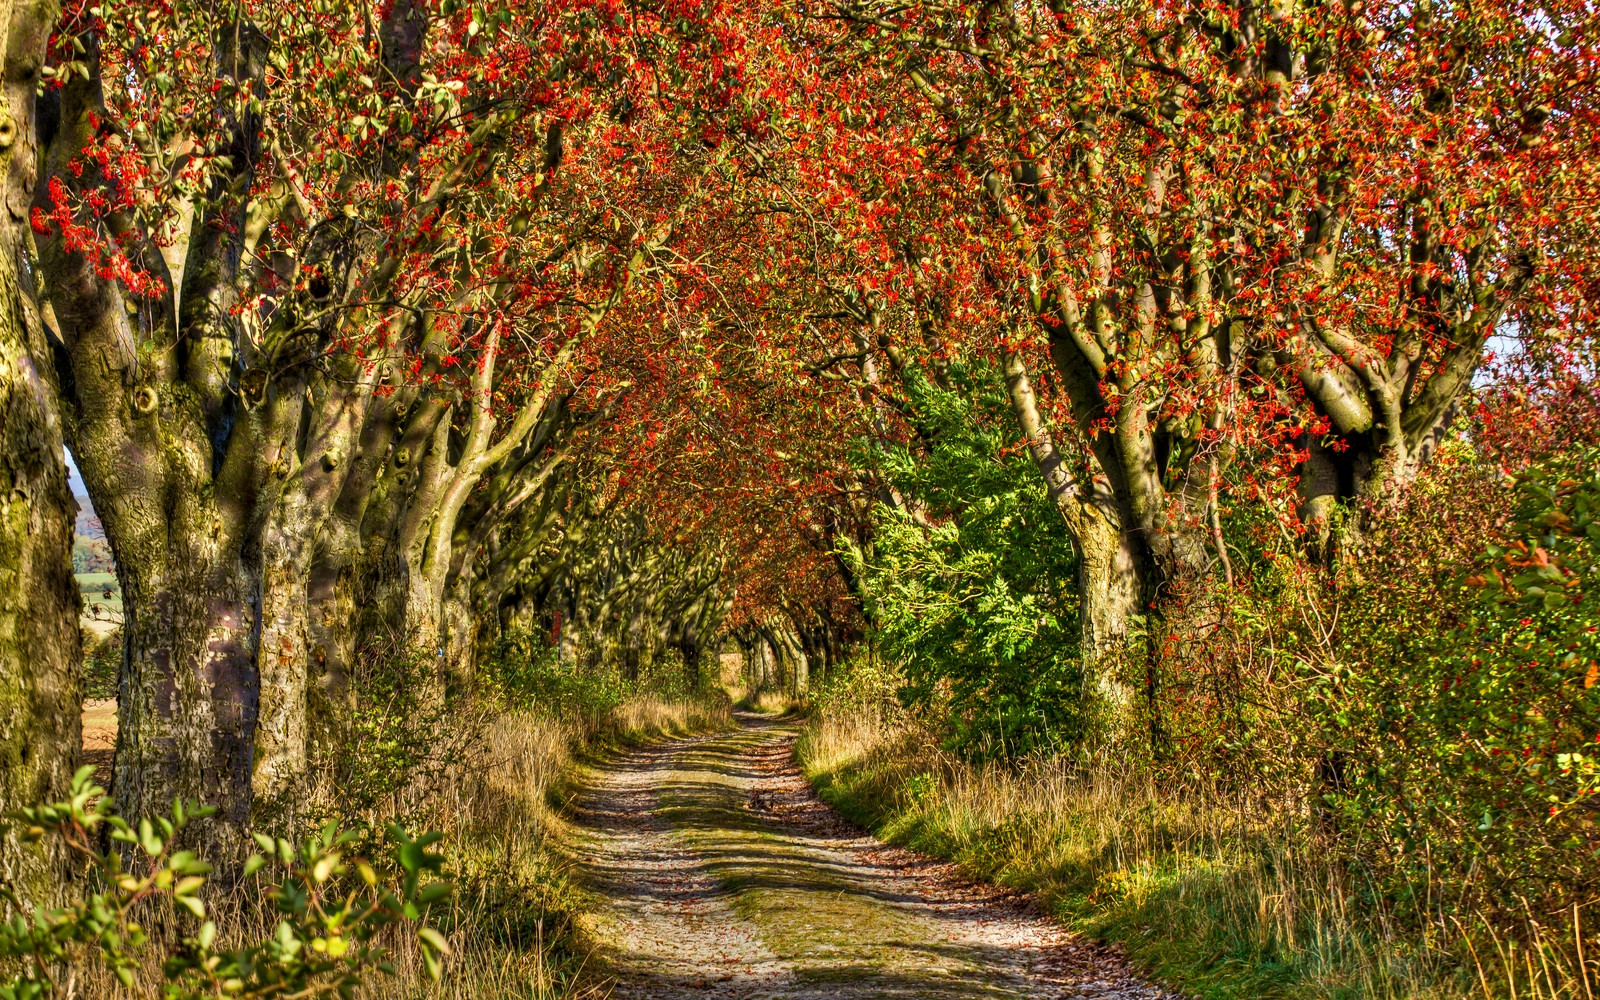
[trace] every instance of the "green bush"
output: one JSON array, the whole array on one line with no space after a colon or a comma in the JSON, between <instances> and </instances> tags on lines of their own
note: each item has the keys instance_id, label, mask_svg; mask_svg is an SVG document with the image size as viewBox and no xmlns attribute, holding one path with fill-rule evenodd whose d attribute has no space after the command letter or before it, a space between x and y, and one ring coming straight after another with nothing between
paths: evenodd
<instances>
[{"instance_id":1,"label":"green bush","mask_svg":"<svg viewBox=\"0 0 1600 1000\"><path fill-rule=\"evenodd\" d=\"M71 885L82 890L60 907L34 907L30 919L22 902L3 886L0 891L17 915L0 929L0 967L17 970L0 978L0 1000L41 1000L60 995L55 973L67 967L82 975L92 961L102 962L125 988L151 992L137 981L146 949L160 948L161 996L169 1000L239 997L280 998L348 997L374 973L393 973L376 935L387 926L400 925L417 938L428 972L437 979L449 945L428 920L430 909L451 894L448 882L424 880L441 869L443 857L428 850L441 834L411 839L396 825L388 829L395 843L392 868L381 875L376 866L346 852L361 835L330 825L298 844L256 834L261 853L250 857L242 870L247 883L260 887L264 909L277 917L271 936L237 947L221 947L217 923L208 919L203 892L211 866L191 852L174 848L186 825L213 812L175 802L172 816L129 822L115 815L105 791L92 783L92 766L76 773L68 801L24 809L14 818L24 841L58 840L72 857L87 863L87 878ZM188 933L156 935L146 925L177 921ZM98 847L105 832L114 846Z\"/></svg>"},{"instance_id":2,"label":"green bush","mask_svg":"<svg viewBox=\"0 0 1600 1000\"><path fill-rule=\"evenodd\" d=\"M552 717L601 716L613 711L629 694L627 682L613 671L592 668L580 662L561 660L556 647L545 642L541 636L506 629L500 635L494 648L484 660L484 671L492 689L506 707Z\"/></svg>"},{"instance_id":3,"label":"green bush","mask_svg":"<svg viewBox=\"0 0 1600 1000\"><path fill-rule=\"evenodd\" d=\"M1588 450L1543 461L1500 488L1501 500L1479 514L1486 530L1460 535L1453 545L1431 537L1426 525L1446 522L1440 506L1459 508L1472 491L1463 479L1496 475L1470 466L1444 472L1420 488L1411 506L1381 523L1366 542L1389 585L1358 588L1346 611L1337 659L1319 679L1309 704L1345 763L1327 797L1346 831L1376 843L1367 849L1411 885L1448 872L1457 894L1452 906L1519 914L1530 903L1538 912L1555 913L1600 895L1600 555L1600 451Z\"/></svg>"},{"instance_id":4,"label":"green bush","mask_svg":"<svg viewBox=\"0 0 1600 1000\"><path fill-rule=\"evenodd\" d=\"M811 693L811 708L816 717L867 718L879 719L900 715L899 693L904 686L904 676L901 670L868 651L864 651L837 665Z\"/></svg>"},{"instance_id":5,"label":"green bush","mask_svg":"<svg viewBox=\"0 0 1600 1000\"><path fill-rule=\"evenodd\" d=\"M117 686L122 656L123 639L121 626L102 634L88 629L84 629L84 697L91 699L113 699L117 697Z\"/></svg>"},{"instance_id":6,"label":"green bush","mask_svg":"<svg viewBox=\"0 0 1600 1000\"><path fill-rule=\"evenodd\" d=\"M352 697L328 707L327 724L317 732L315 763L325 787L336 789L338 794L318 804L321 811L314 816L299 812L301 820L336 818L344 825L378 815L397 816L397 810L424 809L432 794L451 784L453 770L473 756L486 713L464 694L451 691L441 682L435 658L409 643L381 639L357 650L350 677ZM274 817L276 813L257 802L257 815ZM302 802L288 802L290 814L296 814ZM408 822L419 817L399 812Z\"/></svg>"},{"instance_id":7,"label":"green bush","mask_svg":"<svg viewBox=\"0 0 1600 1000\"><path fill-rule=\"evenodd\" d=\"M846 552L861 581L874 634L885 655L903 666L905 683L900 694L909 705L943 704L951 712L951 746L971 755L1014 756L1073 743L1083 737L1091 714L1077 651L1078 609L1074 548L1026 450L1018 447L1018 435L1000 375L993 367L954 365L942 372L943 386L914 370L904 380L908 406L915 414L920 440L906 446L873 452L868 459L907 502L899 509L881 504L875 511L873 545Z\"/></svg>"},{"instance_id":8,"label":"green bush","mask_svg":"<svg viewBox=\"0 0 1600 1000\"><path fill-rule=\"evenodd\" d=\"M480 666L489 691L502 707L552 718L601 718L615 711L629 696L650 694L671 701L695 701L717 685L716 679L688 669L674 650L647 660L636 679L630 680L611 667L571 659L563 661L542 634L510 629L502 631Z\"/></svg>"}]
</instances>

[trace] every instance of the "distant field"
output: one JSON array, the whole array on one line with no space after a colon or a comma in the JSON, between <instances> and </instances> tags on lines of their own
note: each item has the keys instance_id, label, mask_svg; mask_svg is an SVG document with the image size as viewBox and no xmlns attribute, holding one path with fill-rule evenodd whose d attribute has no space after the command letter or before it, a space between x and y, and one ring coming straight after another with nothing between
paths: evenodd
<instances>
[{"instance_id":1,"label":"distant field","mask_svg":"<svg viewBox=\"0 0 1600 1000\"><path fill-rule=\"evenodd\" d=\"M117 701L110 699L91 699L85 701L82 719L82 745L84 762L96 766L95 780L103 786L108 786L112 775L112 766L117 730Z\"/></svg>"},{"instance_id":2,"label":"distant field","mask_svg":"<svg viewBox=\"0 0 1600 1000\"><path fill-rule=\"evenodd\" d=\"M83 623L87 626L102 632L115 624L120 624L123 612L122 596L114 573L84 573L75 575L84 599ZM110 597L105 595L109 589Z\"/></svg>"}]
</instances>

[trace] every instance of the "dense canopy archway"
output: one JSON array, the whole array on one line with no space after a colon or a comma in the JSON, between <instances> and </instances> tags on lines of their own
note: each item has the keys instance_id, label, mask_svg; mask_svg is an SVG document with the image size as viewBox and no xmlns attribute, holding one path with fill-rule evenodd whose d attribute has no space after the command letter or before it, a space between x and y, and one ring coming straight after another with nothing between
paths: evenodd
<instances>
[{"instance_id":1,"label":"dense canopy archway","mask_svg":"<svg viewBox=\"0 0 1600 1000\"><path fill-rule=\"evenodd\" d=\"M1514 472L1591 438L1600 224L1600 41L1590 0L943 2L596 0L11 0L5 17L0 355L0 811L67 795L76 764L82 657L64 452L71 451L114 557L123 613L111 795L122 816L161 815L176 798L217 808L187 835L218 866L237 872L253 829L297 829L380 690L424 712L505 697L507 653L635 683L668 669L701 686L736 649L758 682L799 694L856 657L892 661L899 704L950 712L951 747L1006 757L1132 737L1158 763L1190 739L1225 757L1223 711L1214 642L1312 613L1271 602L1350 586L1422 554L1400 525L1466 461ZM1558 555L1579 512L1551 514L1544 543L1497 536L1493 579L1552 613L1583 601L1581 555ZM1290 657L1325 680L1350 670L1338 627L1321 624L1321 646ZM53 861L14 851L7 879L43 893ZM1312 756L1331 794L1348 787L1338 736ZM371 679L382 658L407 664L393 691ZM1239 625L1244 593L1275 609ZM1558 728L1593 716L1563 702ZM1479 525L1512 533L1510 507Z\"/></svg>"}]
</instances>

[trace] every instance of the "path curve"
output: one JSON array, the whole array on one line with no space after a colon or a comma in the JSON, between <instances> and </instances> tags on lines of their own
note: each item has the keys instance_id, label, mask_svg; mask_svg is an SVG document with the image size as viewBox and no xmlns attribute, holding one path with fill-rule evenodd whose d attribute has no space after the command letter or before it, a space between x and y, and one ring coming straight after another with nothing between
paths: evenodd
<instances>
[{"instance_id":1,"label":"path curve","mask_svg":"<svg viewBox=\"0 0 1600 1000\"><path fill-rule=\"evenodd\" d=\"M615 982L611 995L622 1000L671 1000L684 997L795 1000L894 998L1098 998L1102 1000L1170 1000L1170 995L1133 977L1111 951L1073 935L1035 912L1022 897L962 880L950 866L881 843L839 820L812 792L794 762L795 726L743 713L738 731L662 742L592 767L586 791L574 801L586 880L603 902L588 927Z\"/></svg>"}]
</instances>

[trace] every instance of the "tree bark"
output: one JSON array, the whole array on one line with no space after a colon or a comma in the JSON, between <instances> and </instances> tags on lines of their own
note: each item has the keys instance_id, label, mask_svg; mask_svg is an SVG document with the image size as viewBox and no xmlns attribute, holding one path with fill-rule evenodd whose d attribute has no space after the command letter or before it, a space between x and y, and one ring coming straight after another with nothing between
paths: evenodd
<instances>
[{"instance_id":1,"label":"tree bark","mask_svg":"<svg viewBox=\"0 0 1600 1000\"><path fill-rule=\"evenodd\" d=\"M1003 367L1012 406L1049 495L1061 515L1078 552L1078 589L1081 606L1081 655L1087 683L1096 686L1102 694L1125 700L1125 694L1106 669L1124 645L1131 619L1142 611L1150 585L1150 554L1142 549L1139 533L1122 530L1121 520L1107 492L1093 485L1083 490L1074 480L1042 416L1020 351L1007 353Z\"/></svg>"},{"instance_id":2,"label":"tree bark","mask_svg":"<svg viewBox=\"0 0 1600 1000\"><path fill-rule=\"evenodd\" d=\"M239 260L216 234L243 228L243 208L231 209L225 205L194 219L179 287L163 256L146 244L131 247L139 265L167 283L173 295L131 299L56 231L39 241L39 264L62 348L62 401L65 429L117 561L124 599L125 660L119 681L119 733L111 795L128 818L165 814L176 797L217 807L218 818L190 829L189 842L213 862L226 867L242 853L241 831L249 819L252 754L258 699L256 655L260 569L252 544L262 505L270 505L280 483L271 475L279 457L294 446L304 380L274 385L261 364L278 367L296 359L279 351L285 332L274 327L240 353L239 365L255 364L253 390L232 398L226 386L234 355L230 309ZM105 182L97 167L77 161L105 115L93 34L85 42L90 73L50 93L58 109L42 160L46 173L82 195ZM248 74L259 71L255 36L243 31L219 44L241 40L252 51L224 61ZM241 121L235 138L253 143L253 129ZM242 171L250 158L235 155Z\"/></svg>"},{"instance_id":3,"label":"tree bark","mask_svg":"<svg viewBox=\"0 0 1600 1000\"><path fill-rule=\"evenodd\" d=\"M335 497L350 478L346 467L369 408L374 381L358 365L348 364L335 386L354 385L354 391L329 391L326 384L318 386L304 446L279 456L288 473L282 493L269 511L260 536L259 637L257 648L259 706L253 746L252 811L258 826L278 817L293 821L297 786L307 773L312 723L309 682L312 663L311 576L319 540Z\"/></svg>"},{"instance_id":4,"label":"tree bark","mask_svg":"<svg viewBox=\"0 0 1600 1000\"><path fill-rule=\"evenodd\" d=\"M260 583L259 573L207 530L210 511L182 505L101 513L122 542L115 551L124 600L125 661L119 685L119 727L112 791L120 814L130 817L157 816L169 811L174 797L217 807L217 817L195 829L191 844L213 863L226 865L243 846L243 832L249 821L253 742L258 706L255 605Z\"/></svg>"},{"instance_id":5,"label":"tree bark","mask_svg":"<svg viewBox=\"0 0 1600 1000\"><path fill-rule=\"evenodd\" d=\"M71 553L75 506L69 491L51 352L23 262L37 166L35 94L47 40L59 12L56 2L0 1L0 24L4 29L3 73L4 103L0 107L0 177L5 178L0 216L0 813L65 797L80 752L81 680L80 597L72 574ZM0 841L0 882L14 889L24 905L49 903L58 871L56 855L19 844L12 829Z\"/></svg>"}]
</instances>

